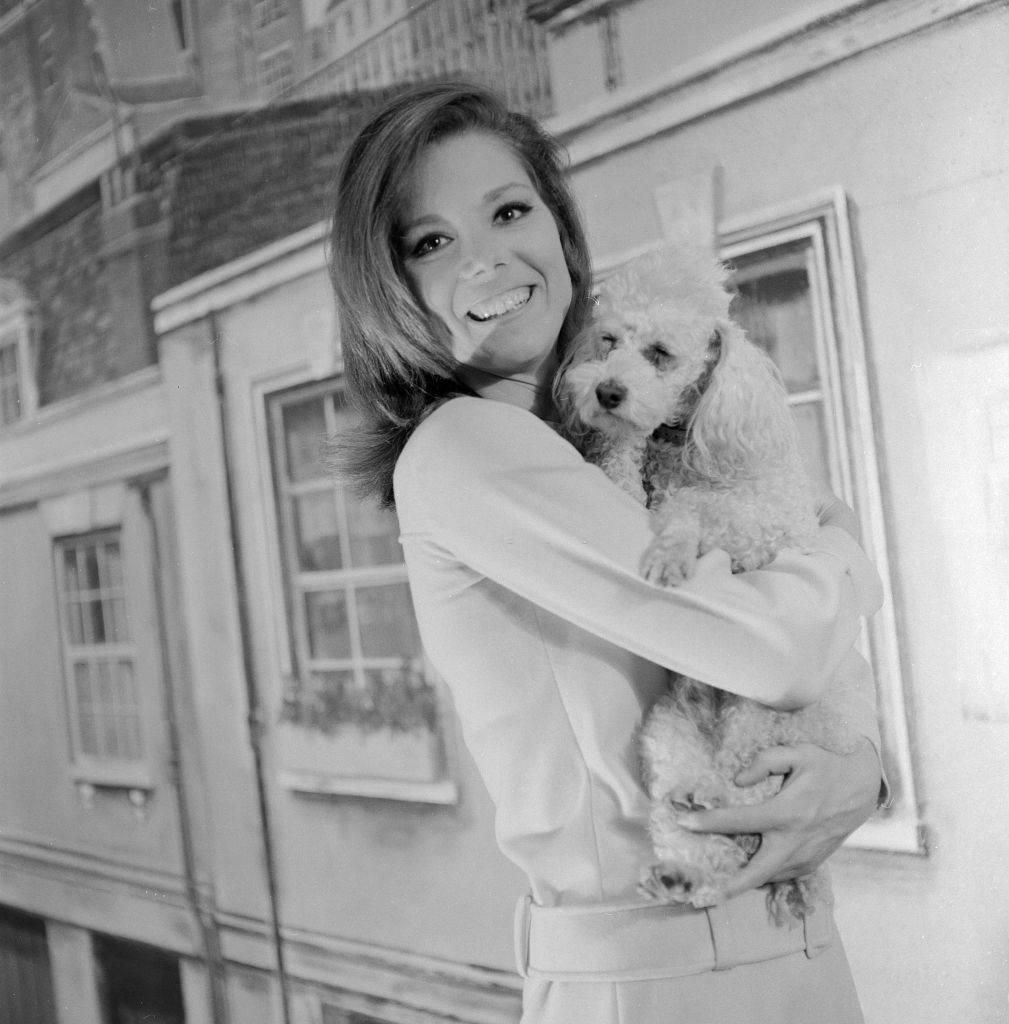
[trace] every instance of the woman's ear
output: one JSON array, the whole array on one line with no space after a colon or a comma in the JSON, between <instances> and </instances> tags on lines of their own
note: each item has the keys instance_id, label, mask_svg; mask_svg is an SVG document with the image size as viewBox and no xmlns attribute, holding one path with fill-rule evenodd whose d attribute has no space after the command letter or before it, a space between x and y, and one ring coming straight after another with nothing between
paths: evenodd
<instances>
[{"instance_id":1,"label":"woman's ear","mask_svg":"<svg viewBox=\"0 0 1009 1024\"><path fill-rule=\"evenodd\" d=\"M710 372L708 383L690 419L683 459L688 469L704 478L727 481L755 475L766 460L780 458L796 448L796 427L787 403L787 394L776 366L765 352L749 341L740 327L729 319L720 319L716 326L718 357Z\"/></svg>"}]
</instances>

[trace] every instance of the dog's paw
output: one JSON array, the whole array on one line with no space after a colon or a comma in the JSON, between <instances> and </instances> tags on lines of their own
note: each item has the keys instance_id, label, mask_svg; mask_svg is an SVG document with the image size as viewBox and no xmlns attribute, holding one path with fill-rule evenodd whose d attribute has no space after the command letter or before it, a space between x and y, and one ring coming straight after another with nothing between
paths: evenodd
<instances>
[{"instance_id":1,"label":"dog's paw","mask_svg":"<svg viewBox=\"0 0 1009 1024\"><path fill-rule=\"evenodd\" d=\"M699 872L671 862L659 862L645 871L639 883L638 890L642 896L655 902L670 904L689 904L700 909L713 906L722 901L723 893Z\"/></svg>"},{"instance_id":2,"label":"dog's paw","mask_svg":"<svg viewBox=\"0 0 1009 1024\"><path fill-rule=\"evenodd\" d=\"M646 898L656 902L684 904L690 902L697 881L693 874L680 866L669 862L663 862L651 866L643 873L638 886L639 893Z\"/></svg>"},{"instance_id":3,"label":"dog's paw","mask_svg":"<svg viewBox=\"0 0 1009 1024\"><path fill-rule=\"evenodd\" d=\"M712 786L699 783L692 785L679 785L667 794L666 799L675 811L684 812L713 809L721 806L725 803L723 793Z\"/></svg>"},{"instance_id":4,"label":"dog's paw","mask_svg":"<svg viewBox=\"0 0 1009 1024\"><path fill-rule=\"evenodd\" d=\"M645 579L654 584L664 586L677 586L691 577L695 570L697 559L696 545L677 537L669 535L659 535L651 541L643 554L640 565L640 572Z\"/></svg>"}]
</instances>

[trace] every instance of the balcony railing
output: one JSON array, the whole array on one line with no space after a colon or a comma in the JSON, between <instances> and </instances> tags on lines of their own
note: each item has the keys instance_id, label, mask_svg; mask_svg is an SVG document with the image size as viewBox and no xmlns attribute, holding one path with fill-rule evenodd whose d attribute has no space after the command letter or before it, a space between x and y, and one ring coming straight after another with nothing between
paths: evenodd
<instances>
[{"instance_id":1,"label":"balcony railing","mask_svg":"<svg viewBox=\"0 0 1009 1024\"><path fill-rule=\"evenodd\" d=\"M429 0L348 52L328 59L326 27L317 28L314 43L317 60L326 61L285 95L296 98L379 89L403 83L428 81L457 75L487 83L503 94L511 107L542 118L553 112L544 31L526 17L526 0Z\"/></svg>"}]
</instances>

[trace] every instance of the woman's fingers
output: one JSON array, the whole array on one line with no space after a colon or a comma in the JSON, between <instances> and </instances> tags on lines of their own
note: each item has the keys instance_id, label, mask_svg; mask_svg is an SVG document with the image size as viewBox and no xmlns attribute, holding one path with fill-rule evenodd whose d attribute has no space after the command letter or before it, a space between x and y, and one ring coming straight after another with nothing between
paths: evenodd
<instances>
[{"instance_id":1,"label":"woman's fingers","mask_svg":"<svg viewBox=\"0 0 1009 1024\"><path fill-rule=\"evenodd\" d=\"M731 835L757 833L765 833L770 830L783 827L787 821L787 808L785 812L772 800L758 804L738 806L684 813L677 816L678 824L691 831Z\"/></svg>"},{"instance_id":2,"label":"woman's fingers","mask_svg":"<svg viewBox=\"0 0 1009 1024\"><path fill-rule=\"evenodd\" d=\"M801 754L797 748L781 746L765 749L757 754L749 766L741 771L735 778L736 785L745 786L753 785L771 775L786 775L796 768Z\"/></svg>"}]
</instances>

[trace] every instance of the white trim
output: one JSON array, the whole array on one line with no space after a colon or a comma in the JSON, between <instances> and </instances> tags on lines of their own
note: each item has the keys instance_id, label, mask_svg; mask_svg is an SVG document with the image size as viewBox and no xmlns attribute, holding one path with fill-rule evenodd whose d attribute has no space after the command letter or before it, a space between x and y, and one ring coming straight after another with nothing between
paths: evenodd
<instances>
[{"instance_id":1,"label":"white trim","mask_svg":"<svg viewBox=\"0 0 1009 1024\"><path fill-rule=\"evenodd\" d=\"M148 438L136 439L119 447L90 452L72 459L35 466L29 471L6 477L0 484L0 509L43 499L64 493L68 487L94 486L117 481L130 477L162 470L170 465L168 436L159 434Z\"/></svg>"},{"instance_id":2,"label":"white trim","mask_svg":"<svg viewBox=\"0 0 1009 1024\"><path fill-rule=\"evenodd\" d=\"M426 803L440 805L455 805L459 798L458 786L454 781L447 779L431 782L414 782L388 779L342 776L325 773L305 772L281 768L277 773L280 784L294 792L309 794L337 796L356 796L414 803Z\"/></svg>"},{"instance_id":3,"label":"white trim","mask_svg":"<svg viewBox=\"0 0 1009 1024\"><path fill-rule=\"evenodd\" d=\"M159 466L168 464L167 454L169 439L167 431L159 430L154 433L144 436L131 438L123 442L109 445L102 449L91 449L84 453L77 453L71 457L35 464L28 470L7 475L0 486L0 494L23 487L30 482L82 471L86 468L150 453L145 460ZM0 497L0 505L5 503Z\"/></svg>"},{"instance_id":4,"label":"white trim","mask_svg":"<svg viewBox=\"0 0 1009 1024\"><path fill-rule=\"evenodd\" d=\"M6 428L12 433L17 430L27 432L39 429L51 423L70 418L92 407L102 406L114 399L158 385L161 381L161 367L155 363L129 374L95 386L77 394L51 402L37 408L28 424L23 420Z\"/></svg>"},{"instance_id":5,"label":"white trim","mask_svg":"<svg viewBox=\"0 0 1009 1024\"><path fill-rule=\"evenodd\" d=\"M181 326L261 295L266 291L325 268L326 262L323 242L329 225L322 221L241 257L217 267L155 297L151 304L155 330L159 337Z\"/></svg>"},{"instance_id":6,"label":"white trim","mask_svg":"<svg viewBox=\"0 0 1009 1024\"><path fill-rule=\"evenodd\" d=\"M741 36L642 85L621 88L545 122L548 130L567 144L571 167L575 168L688 122L937 23L988 6L996 6L1005 0L890 0L886 3L840 3L830 0Z\"/></svg>"}]
</instances>

